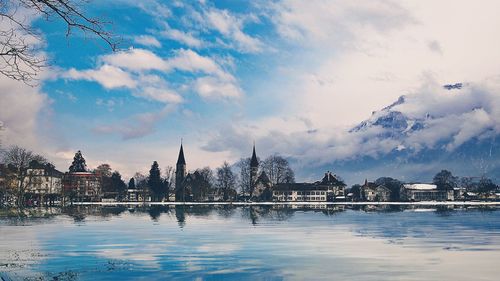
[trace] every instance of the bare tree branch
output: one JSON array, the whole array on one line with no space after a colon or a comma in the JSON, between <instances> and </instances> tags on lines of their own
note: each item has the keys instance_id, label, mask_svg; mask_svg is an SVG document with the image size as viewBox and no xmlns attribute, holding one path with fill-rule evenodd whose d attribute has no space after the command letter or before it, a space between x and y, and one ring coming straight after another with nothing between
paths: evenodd
<instances>
[{"instance_id":1,"label":"bare tree branch","mask_svg":"<svg viewBox=\"0 0 500 281\"><path fill-rule=\"evenodd\" d=\"M61 20L66 24L66 37L70 36L75 28L90 37L95 37L103 41L115 52L117 45L114 35L106 28L111 24L98 18L90 17L83 13L79 3L87 1L67 0L0 0L0 74L12 79L24 82L29 85L31 82L36 81L36 77L42 68L46 66L46 61L42 56L39 48L42 38L38 30L32 27L30 21L37 16L42 16L45 20L49 21L53 18Z\"/></svg>"}]
</instances>

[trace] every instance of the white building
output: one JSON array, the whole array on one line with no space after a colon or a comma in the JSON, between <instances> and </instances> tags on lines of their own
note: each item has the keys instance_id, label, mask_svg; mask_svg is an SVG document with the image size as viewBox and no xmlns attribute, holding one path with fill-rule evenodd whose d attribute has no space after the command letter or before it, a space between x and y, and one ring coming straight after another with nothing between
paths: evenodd
<instances>
[{"instance_id":1,"label":"white building","mask_svg":"<svg viewBox=\"0 0 500 281\"><path fill-rule=\"evenodd\" d=\"M412 183L408 184L403 184L400 194L402 200L407 201L454 201L454 190L439 190L436 185L432 184Z\"/></svg>"},{"instance_id":2,"label":"white building","mask_svg":"<svg viewBox=\"0 0 500 281\"><path fill-rule=\"evenodd\" d=\"M26 171L26 176L23 180L23 185L25 188L24 193L28 195L31 199L39 202L50 201L54 201L59 199L61 195L62 191L62 179L63 173L57 171L54 167L49 164L45 165L37 163L33 163Z\"/></svg>"}]
</instances>

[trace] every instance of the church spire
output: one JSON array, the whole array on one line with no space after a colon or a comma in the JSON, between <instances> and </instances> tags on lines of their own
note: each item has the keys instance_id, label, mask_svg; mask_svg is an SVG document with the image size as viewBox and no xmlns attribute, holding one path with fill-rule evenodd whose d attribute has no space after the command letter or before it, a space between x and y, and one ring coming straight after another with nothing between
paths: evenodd
<instances>
[{"instance_id":1,"label":"church spire","mask_svg":"<svg viewBox=\"0 0 500 281\"><path fill-rule=\"evenodd\" d=\"M181 144L178 158L177 163L177 165L186 165L186 162L184 157L183 146L181 141Z\"/></svg>"},{"instance_id":2,"label":"church spire","mask_svg":"<svg viewBox=\"0 0 500 281\"><path fill-rule=\"evenodd\" d=\"M255 143L254 143L252 156L250 164L251 167L258 167L259 164L258 161L256 154L255 147Z\"/></svg>"}]
</instances>

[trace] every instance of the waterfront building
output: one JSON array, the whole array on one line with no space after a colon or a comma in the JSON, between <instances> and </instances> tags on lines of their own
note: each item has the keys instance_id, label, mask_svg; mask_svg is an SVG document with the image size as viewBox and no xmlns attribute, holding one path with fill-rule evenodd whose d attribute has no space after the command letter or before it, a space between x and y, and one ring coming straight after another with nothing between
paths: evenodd
<instances>
[{"instance_id":1,"label":"waterfront building","mask_svg":"<svg viewBox=\"0 0 500 281\"><path fill-rule=\"evenodd\" d=\"M345 184L330 172L327 172L322 180L314 183L286 183L274 185L272 188L272 197L273 201L283 202L290 201L311 201L322 202L345 201Z\"/></svg>"},{"instance_id":2,"label":"waterfront building","mask_svg":"<svg viewBox=\"0 0 500 281\"><path fill-rule=\"evenodd\" d=\"M439 190L435 184L410 183L402 185L400 194L401 200L406 201L454 201L454 190Z\"/></svg>"},{"instance_id":3,"label":"waterfront building","mask_svg":"<svg viewBox=\"0 0 500 281\"><path fill-rule=\"evenodd\" d=\"M96 202L101 201L101 177L92 172L68 172L63 177L63 194L64 198L71 201L86 202Z\"/></svg>"},{"instance_id":4,"label":"waterfront building","mask_svg":"<svg viewBox=\"0 0 500 281\"><path fill-rule=\"evenodd\" d=\"M25 188L25 198L32 204L38 205L41 204L54 204L55 202L60 200L62 192L62 183L63 173L55 169L54 165L48 164L42 164L35 161L31 163L26 171L26 175L23 179L23 185Z\"/></svg>"},{"instance_id":5,"label":"waterfront building","mask_svg":"<svg viewBox=\"0 0 500 281\"><path fill-rule=\"evenodd\" d=\"M391 193L390 189L386 187L383 185L378 185L372 182L368 182L366 179L365 182L360 191L362 201L375 202L386 202L390 200L390 197Z\"/></svg>"}]
</instances>

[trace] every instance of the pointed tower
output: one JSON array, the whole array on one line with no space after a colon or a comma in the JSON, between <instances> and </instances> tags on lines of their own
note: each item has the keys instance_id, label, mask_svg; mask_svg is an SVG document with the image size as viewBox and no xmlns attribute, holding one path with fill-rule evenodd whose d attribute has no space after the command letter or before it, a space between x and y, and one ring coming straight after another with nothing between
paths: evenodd
<instances>
[{"instance_id":1,"label":"pointed tower","mask_svg":"<svg viewBox=\"0 0 500 281\"><path fill-rule=\"evenodd\" d=\"M255 148L255 144L254 143L252 157L250 163L250 182L251 186L250 187L250 191L253 192L254 187L257 180L257 177L259 165L258 160L256 154Z\"/></svg>"},{"instance_id":2,"label":"pointed tower","mask_svg":"<svg viewBox=\"0 0 500 281\"><path fill-rule=\"evenodd\" d=\"M178 158L176 166L176 171L175 180L176 188L180 188L187 174L186 163L184 156L182 141L181 144Z\"/></svg>"}]
</instances>

